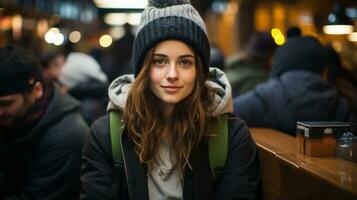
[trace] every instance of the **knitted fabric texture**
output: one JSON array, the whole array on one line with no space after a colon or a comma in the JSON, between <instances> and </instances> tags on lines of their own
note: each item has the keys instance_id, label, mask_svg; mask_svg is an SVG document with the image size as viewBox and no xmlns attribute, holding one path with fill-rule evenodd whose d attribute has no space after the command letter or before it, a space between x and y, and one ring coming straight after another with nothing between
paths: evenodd
<instances>
[{"instance_id":1,"label":"knitted fabric texture","mask_svg":"<svg viewBox=\"0 0 357 200\"><path fill-rule=\"evenodd\" d=\"M188 0L150 0L147 8L143 11L140 23L136 37L134 41L132 63L134 69L135 77L139 74L142 67L143 61L148 50L155 46L157 44L162 41L171 39L176 40L180 40L193 48L195 52L201 59L204 73L208 75L208 68L210 57L210 46L205 25L197 10L195 10Z\"/></svg>"}]
</instances>

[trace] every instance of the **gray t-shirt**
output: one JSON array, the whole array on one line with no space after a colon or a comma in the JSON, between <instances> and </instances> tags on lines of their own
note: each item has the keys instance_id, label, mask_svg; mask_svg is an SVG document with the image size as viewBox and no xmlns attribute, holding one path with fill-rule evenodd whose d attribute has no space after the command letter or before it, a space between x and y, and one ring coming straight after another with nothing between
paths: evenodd
<instances>
[{"instance_id":1,"label":"gray t-shirt","mask_svg":"<svg viewBox=\"0 0 357 200\"><path fill-rule=\"evenodd\" d=\"M182 181L179 176L178 169L177 171L176 165L174 165L170 156L170 150L169 145L166 141L162 141L160 145L157 158L155 160L152 172L148 174L148 184L149 200L170 200L183 199Z\"/></svg>"}]
</instances>

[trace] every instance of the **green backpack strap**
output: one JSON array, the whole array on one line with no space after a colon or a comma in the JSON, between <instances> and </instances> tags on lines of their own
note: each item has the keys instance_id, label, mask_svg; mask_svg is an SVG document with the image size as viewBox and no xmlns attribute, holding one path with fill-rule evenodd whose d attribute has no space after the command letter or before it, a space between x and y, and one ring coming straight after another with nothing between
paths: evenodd
<instances>
[{"instance_id":1,"label":"green backpack strap","mask_svg":"<svg viewBox=\"0 0 357 200\"><path fill-rule=\"evenodd\" d=\"M212 127L212 132L218 136L213 136L209 138L208 143L209 159L211 171L214 179L216 178L216 171L221 170L223 170L227 156L228 150L228 114L223 114L216 119Z\"/></svg>"},{"instance_id":2,"label":"green backpack strap","mask_svg":"<svg viewBox=\"0 0 357 200\"><path fill-rule=\"evenodd\" d=\"M119 190L121 182L122 173L124 168L123 159L123 154L121 146L122 140L122 134L124 127L122 122L120 113L117 111L110 111L109 114L109 124L112 150L113 164L113 179L111 191L111 195L112 199L119 199L119 195L120 191Z\"/></svg>"},{"instance_id":3,"label":"green backpack strap","mask_svg":"<svg viewBox=\"0 0 357 200\"><path fill-rule=\"evenodd\" d=\"M112 153L114 162L119 161L123 161L123 156L121 146L122 133L124 128L119 111L110 111L109 114L110 132L112 149Z\"/></svg>"},{"instance_id":4,"label":"green backpack strap","mask_svg":"<svg viewBox=\"0 0 357 200\"><path fill-rule=\"evenodd\" d=\"M216 136L210 137L208 143L209 159L211 171L214 179L216 178L216 170L223 170L226 159L228 150L228 115L224 114L217 118L214 123L212 127L212 131L216 134ZM121 146L121 138L124 126L123 125L119 111L109 111L110 129L110 134L111 138L112 152L114 163L117 163L123 161L123 156Z\"/></svg>"}]
</instances>

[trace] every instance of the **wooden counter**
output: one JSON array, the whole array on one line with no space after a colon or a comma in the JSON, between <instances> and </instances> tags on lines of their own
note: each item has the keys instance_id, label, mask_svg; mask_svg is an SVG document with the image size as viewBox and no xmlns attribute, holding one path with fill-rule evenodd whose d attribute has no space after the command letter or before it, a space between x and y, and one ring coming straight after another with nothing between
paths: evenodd
<instances>
[{"instance_id":1,"label":"wooden counter","mask_svg":"<svg viewBox=\"0 0 357 200\"><path fill-rule=\"evenodd\" d=\"M299 153L296 144L295 137L290 136L281 132L272 129L262 128L251 128L250 130L253 137L257 144L260 158L263 186L263 191L264 199L268 200L273 199L290 200L311 199L328 200L330 199L357 200L357 164L334 157L310 157Z\"/></svg>"}]
</instances>

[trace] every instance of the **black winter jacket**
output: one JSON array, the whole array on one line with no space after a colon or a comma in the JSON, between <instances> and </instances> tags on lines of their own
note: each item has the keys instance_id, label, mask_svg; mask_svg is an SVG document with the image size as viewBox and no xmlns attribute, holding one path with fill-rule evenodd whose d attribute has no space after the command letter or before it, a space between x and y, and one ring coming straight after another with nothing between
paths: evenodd
<instances>
[{"instance_id":1,"label":"black winter jacket","mask_svg":"<svg viewBox=\"0 0 357 200\"><path fill-rule=\"evenodd\" d=\"M15 200L35 199L38 200L68 200L78 198L80 183L79 177L80 171L81 152L86 133L88 128L78 111L79 103L69 96L62 96L56 87L52 98L43 116L34 128L27 134L20 135L11 138L11 140L0 139L0 199Z\"/></svg>"},{"instance_id":2,"label":"black winter jacket","mask_svg":"<svg viewBox=\"0 0 357 200\"><path fill-rule=\"evenodd\" d=\"M190 157L193 167L193 171L185 168L183 195L185 200L194 199L257 199L260 180L259 170L256 146L249 133L247 126L240 120L236 117L230 116L229 123L229 139L227 159L225 165L224 170L218 179L214 183L210 172L207 149L207 145L203 144L195 148L195 153ZM109 125L108 115L96 121L92 126L84 147L81 180L82 184L81 199L112 199L111 195L113 182L113 161L112 157L110 136L108 130ZM119 199L135 199L139 200L148 199L146 167L140 163L133 147L133 146L124 129L122 140L122 146L125 166L125 170L118 173L122 174L118 185L119 189Z\"/></svg>"},{"instance_id":3,"label":"black winter jacket","mask_svg":"<svg viewBox=\"0 0 357 200\"><path fill-rule=\"evenodd\" d=\"M237 97L234 100L234 112L250 126L272 127L295 136L296 121L345 121L356 122L356 115L352 111L347 101L338 94L337 90L325 81L318 74L302 70L290 70L277 77L270 78L268 82L258 85L254 90Z\"/></svg>"}]
</instances>

